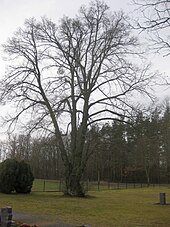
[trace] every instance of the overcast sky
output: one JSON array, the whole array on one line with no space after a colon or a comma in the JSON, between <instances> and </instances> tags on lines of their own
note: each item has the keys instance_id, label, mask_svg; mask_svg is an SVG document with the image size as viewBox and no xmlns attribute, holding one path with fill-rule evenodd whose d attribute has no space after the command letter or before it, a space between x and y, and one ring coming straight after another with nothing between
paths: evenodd
<instances>
[{"instance_id":1,"label":"overcast sky","mask_svg":"<svg viewBox=\"0 0 170 227\"><path fill-rule=\"evenodd\" d=\"M23 26L25 19L33 17L39 19L43 16L46 16L56 22L65 15L67 16L74 17L81 5L85 4L86 6L91 0L0 0L0 45L6 41L8 37L11 37L18 27ZM126 13L131 15L130 11L134 11L133 10L132 0L104 0L108 5L112 11L122 10ZM170 74L169 58L164 58L160 55L161 56L156 56L152 58L154 65L155 69L159 69L161 73ZM0 75L4 74L5 69L5 65L2 59L3 54L0 48ZM158 90L162 97L167 94L167 90L166 93L162 87L162 90Z\"/></svg>"},{"instance_id":2,"label":"overcast sky","mask_svg":"<svg viewBox=\"0 0 170 227\"><path fill-rule=\"evenodd\" d=\"M86 6L91 0L0 0L0 45L6 41L8 37L11 37L14 32L18 27L23 26L25 19L32 18L30 17L41 18L42 16L46 16L56 22L65 15L67 16L74 17L81 5L85 4ZM127 13L133 11L133 7L132 0L104 0L108 5L112 11L122 10ZM166 59L161 56L157 56L153 58L155 63L155 69L159 69L162 73L170 73L168 62L169 62L167 58ZM5 66L1 59L2 59L2 51L0 51L0 73L4 70ZM131 17L131 12L130 15Z\"/></svg>"},{"instance_id":3,"label":"overcast sky","mask_svg":"<svg viewBox=\"0 0 170 227\"><path fill-rule=\"evenodd\" d=\"M23 25L25 19L28 18L32 17L39 18L42 16L46 16L54 20L57 20L61 18L65 15L69 16L74 17L74 16L82 4L84 4L88 5L89 1L90 0L0 0L0 25L1 33L0 42L6 40L6 37L10 36L14 30L18 27ZM130 8L128 3L132 0L105 0L105 1L112 10L117 10L122 9L126 10Z\"/></svg>"},{"instance_id":4,"label":"overcast sky","mask_svg":"<svg viewBox=\"0 0 170 227\"><path fill-rule=\"evenodd\" d=\"M61 18L66 15L67 16L74 17L81 5L86 4L84 5L89 5L90 0L0 0L0 45L6 41L8 37L11 37L18 27L22 27L24 23L25 19L33 17L39 19L43 16L46 16L56 22ZM132 15L133 7L132 0L104 0L108 5L112 11L122 10L131 16ZM155 56L151 58L154 64L155 69L160 71L165 74L170 74L169 58L165 58L161 56ZM2 60L3 54L0 46L0 75L5 71L5 65ZM165 92L162 89L161 93Z\"/></svg>"},{"instance_id":5,"label":"overcast sky","mask_svg":"<svg viewBox=\"0 0 170 227\"><path fill-rule=\"evenodd\" d=\"M56 22L64 16L74 17L81 5L85 4L86 6L91 0L0 0L0 45L6 41L8 37L11 37L18 27L22 27L24 23L25 19L33 17L39 19L43 16L46 16ZM131 8L130 4L132 0L104 0L113 11L121 10L129 12ZM4 70L5 66L1 59L2 59L2 50L0 53L0 73Z\"/></svg>"},{"instance_id":6,"label":"overcast sky","mask_svg":"<svg viewBox=\"0 0 170 227\"><path fill-rule=\"evenodd\" d=\"M51 19L55 22L58 22L61 17L65 16L74 17L78 11L81 5L88 5L91 0L0 0L0 77L4 74L5 70L5 62L2 60L3 56L1 45L6 42L8 38L12 37L13 33L17 30L18 27L22 27L24 23L25 19L33 17L39 19L43 16L46 16ZM129 12L131 8L130 4L131 0L104 0L112 11L124 10L122 11ZM8 107L1 107L1 111L0 118L4 112L9 111ZM1 133L2 129L0 127L0 137L2 137L4 133Z\"/></svg>"}]
</instances>

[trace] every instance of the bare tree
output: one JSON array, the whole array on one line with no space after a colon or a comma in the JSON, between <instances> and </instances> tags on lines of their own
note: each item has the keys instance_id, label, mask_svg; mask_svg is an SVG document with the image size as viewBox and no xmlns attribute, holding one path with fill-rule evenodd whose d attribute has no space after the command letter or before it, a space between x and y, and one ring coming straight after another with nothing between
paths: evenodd
<instances>
[{"instance_id":1,"label":"bare tree","mask_svg":"<svg viewBox=\"0 0 170 227\"><path fill-rule=\"evenodd\" d=\"M14 135L9 135L8 142L8 156L12 158L15 158L20 161L23 160L27 161L28 162L29 160L31 148L31 140L30 135L18 135L20 136Z\"/></svg>"},{"instance_id":2,"label":"bare tree","mask_svg":"<svg viewBox=\"0 0 170 227\"><path fill-rule=\"evenodd\" d=\"M170 1L168 0L133 0L133 2L137 5L138 19L138 23L137 21L138 28L148 32L149 37L152 42L152 49L158 52L162 52L166 55L170 55L170 38L169 34L170 26Z\"/></svg>"},{"instance_id":3,"label":"bare tree","mask_svg":"<svg viewBox=\"0 0 170 227\"><path fill-rule=\"evenodd\" d=\"M4 47L5 52L11 57L14 62L5 78L1 83L1 100L14 101L17 107L16 115L12 117L10 122L13 123L22 115L26 112L30 114L30 121L26 128L30 130L45 130L55 135L57 147L60 151L65 168L65 175L66 183L65 194L73 196L84 196L84 192L81 184L81 179L91 152L89 148L89 140L87 132L88 128L96 122L110 120L121 120L130 115L131 111L134 107L131 104L132 98L136 97L137 93L148 94L147 90L151 76L148 72L148 65L141 69L132 64L131 60L137 51L137 40L131 34L131 28L122 12L116 13L111 13L107 5L99 1L93 1L88 8L84 6L80 8L79 14L73 19L67 17L63 18L58 26L50 20L44 17L39 23L34 19L26 20L24 28L20 28L16 33L14 37L8 40Z\"/></svg>"}]
</instances>

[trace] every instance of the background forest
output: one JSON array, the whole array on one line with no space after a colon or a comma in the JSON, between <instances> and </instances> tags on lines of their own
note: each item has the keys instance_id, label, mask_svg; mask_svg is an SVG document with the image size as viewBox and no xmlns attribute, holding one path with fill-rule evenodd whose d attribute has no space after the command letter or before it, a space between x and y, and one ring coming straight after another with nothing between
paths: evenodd
<instances>
[{"instance_id":1,"label":"background forest","mask_svg":"<svg viewBox=\"0 0 170 227\"><path fill-rule=\"evenodd\" d=\"M83 177L84 180L97 181L100 176L100 180L111 182L121 182L152 183L170 183L170 110L168 102L160 108L156 108L148 114L139 113L136 118L127 122L121 121L114 121L101 126L96 124L88 131L89 147L91 157L88 161L86 171ZM29 162L33 171L35 178L64 180L64 168L60 153L53 137L44 138L32 137L23 134L10 136L6 143L1 144L1 159L9 157L15 158ZM65 140L66 145L69 146L70 141L70 137L66 135Z\"/></svg>"}]
</instances>

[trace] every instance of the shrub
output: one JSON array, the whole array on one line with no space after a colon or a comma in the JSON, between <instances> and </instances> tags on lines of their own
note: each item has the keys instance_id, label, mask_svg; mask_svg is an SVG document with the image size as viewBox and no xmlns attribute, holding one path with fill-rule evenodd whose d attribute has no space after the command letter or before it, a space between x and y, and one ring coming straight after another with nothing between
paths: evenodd
<instances>
[{"instance_id":1,"label":"shrub","mask_svg":"<svg viewBox=\"0 0 170 227\"><path fill-rule=\"evenodd\" d=\"M32 186L34 178L31 170L30 165L23 161L22 161L20 162L19 163L19 169L16 180L15 189L17 193L30 193L31 191Z\"/></svg>"},{"instance_id":2,"label":"shrub","mask_svg":"<svg viewBox=\"0 0 170 227\"><path fill-rule=\"evenodd\" d=\"M0 191L4 193L10 193L14 191L15 191L18 193L30 193L31 191L32 186L34 178L30 167L25 161L22 161L20 162L14 159L7 159L1 163L0 166Z\"/></svg>"},{"instance_id":3,"label":"shrub","mask_svg":"<svg viewBox=\"0 0 170 227\"><path fill-rule=\"evenodd\" d=\"M16 176L17 178L18 172L18 162L16 160L12 159L8 159L4 161L0 164L0 191L6 193L10 193L15 190Z\"/></svg>"}]
</instances>

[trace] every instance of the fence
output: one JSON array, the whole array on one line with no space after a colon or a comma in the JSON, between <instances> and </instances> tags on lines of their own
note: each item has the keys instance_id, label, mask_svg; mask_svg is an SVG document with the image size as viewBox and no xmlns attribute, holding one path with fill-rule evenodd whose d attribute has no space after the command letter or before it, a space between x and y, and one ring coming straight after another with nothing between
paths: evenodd
<instances>
[{"instance_id":1,"label":"fence","mask_svg":"<svg viewBox=\"0 0 170 227\"><path fill-rule=\"evenodd\" d=\"M143 188L148 187L148 184L144 183L122 183L116 182L118 183L112 182L103 182L105 181L97 182L92 182L88 181L84 182L85 191L92 191L109 190L113 190L139 188ZM34 182L32 190L33 191L47 192L58 191L58 192L63 191L64 186L63 181L50 180L40 179L36 179ZM170 187L170 185L168 184L150 184L149 187L159 187L163 186L166 187Z\"/></svg>"},{"instance_id":2,"label":"fence","mask_svg":"<svg viewBox=\"0 0 170 227\"><path fill-rule=\"evenodd\" d=\"M63 189L63 182L61 181L51 180L39 179L35 179L33 184L32 191L48 192L49 191L62 191Z\"/></svg>"}]
</instances>

